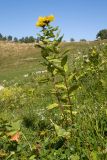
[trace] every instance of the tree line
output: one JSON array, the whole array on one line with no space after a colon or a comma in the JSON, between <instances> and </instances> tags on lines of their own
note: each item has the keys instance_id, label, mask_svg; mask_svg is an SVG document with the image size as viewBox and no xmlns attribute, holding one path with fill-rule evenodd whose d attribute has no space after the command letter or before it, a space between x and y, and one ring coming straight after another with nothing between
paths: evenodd
<instances>
[{"instance_id":1,"label":"tree line","mask_svg":"<svg viewBox=\"0 0 107 160\"><path fill-rule=\"evenodd\" d=\"M24 43L28 43L39 42L39 38L38 37L36 38L32 37L34 36L29 36L23 37L19 39L16 37L12 37L11 35L7 36L3 36L0 32L0 40L5 41L19 42ZM96 37L97 41L99 39L104 40L102 39L107 39L107 29L103 29L101 30L97 33ZM70 38L70 41L73 42L76 40L74 38ZM80 39L81 42L85 42L87 40L85 39Z\"/></svg>"},{"instance_id":2,"label":"tree line","mask_svg":"<svg viewBox=\"0 0 107 160\"><path fill-rule=\"evenodd\" d=\"M39 41L38 38L34 38L33 36L29 36L23 37L19 39L16 37L12 37L11 35L7 36L3 36L0 32L0 41L8 41L15 42L28 43L32 43L36 41Z\"/></svg>"}]
</instances>

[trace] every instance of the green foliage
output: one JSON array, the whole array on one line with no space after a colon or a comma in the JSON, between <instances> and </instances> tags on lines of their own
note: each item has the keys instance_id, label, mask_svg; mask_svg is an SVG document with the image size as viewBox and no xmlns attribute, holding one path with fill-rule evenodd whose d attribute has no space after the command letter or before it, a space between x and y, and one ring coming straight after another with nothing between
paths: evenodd
<instances>
[{"instance_id":1,"label":"green foliage","mask_svg":"<svg viewBox=\"0 0 107 160\"><path fill-rule=\"evenodd\" d=\"M35 38L32 36L27 37L29 36L25 37L22 37L22 38L18 40L22 43L31 43L35 42Z\"/></svg>"},{"instance_id":2,"label":"green foliage","mask_svg":"<svg viewBox=\"0 0 107 160\"><path fill-rule=\"evenodd\" d=\"M12 41L12 36L10 34L7 38L8 41Z\"/></svg>"},{"instance_id":3,"label":"green foliage","mask_svg":"<svg viewBox=\"0 0 107 160\"><path fill-rule=\"evenodd\" d=\"M52 104L47 107L50 112L54 112L58 111L59 115L56 120L52 114L51 121L55 128L58 137L62 137L65 138L69 137L69 141L71 138L71 143L73 142L76 146L76 150L78 153L73 152L71 156L67 159L96 159L98 154L100 155L102 151L98 151L99 146L104 148L104 144L100 138L105 136L106 131L104 123L103 126L103 133L100 128L101 121L100 116L102 117L104 115L100 106L104 105L103 101L105 96L104 88L102 88L101 81L103 75L105 75L106 65L103 61L105 55L102 53L107 52L104 47L100 48L93 47L89 49L87 55L80 56L76 63L75 67L73 72L71 74L68 64L68 55L66 55L67 51L64 51L65 54L62 53L59 47L62 37L58 38L59 34L54 33L55 30L51 26L46 26L42 31L42 35L39 35L42 42L41 44L37 45L41 49L41 53L44 60L44 65L46 66L49 73L50 79L54 89L53 93L55 97L56 102ZM75 144L77 136L79 136L77 144ZM62 122L61 126L57 125L60 121ZM102 96L98 95L99 92L102 93ZM86 147L93 148L92 151ZM88 133L84 136L85 131ZM99 139L99 142L95 141L97 140ZM106 157L104 155L100 157ZM77 64L79 60L79 65ZM102 68L102 71L99 69ZM107 77L103 77L104 79ZM55 107L55 111L53 110ZM99 130L101 131L99 134ZM84 123L81 122L84 121ZM105 141L106 144L106 138ZM72 138L73 135L73 140Z\"/></svg>"},{"instance_id":4,"label":"green foliage","mask_svg":"<svg viewBox=\"0 0 107 160\"><path fill-rule=\"evenodd\" d=\"M18 38L16 37L14 37L14 42L18 42Z\"/></svg>"},{"instance_id":5,"label":"green foliage","mask_svg":"<svg viewBox=\"0 0 107 160\"><path fill-rule=\"evenodd\" d=\"M1 41L3 37L1 33L0 34L0 39Z\"/></svg>"},{"instance_id":6,"label":"green foliage","mask_svg":"<svg viewBox=\"0 0 107 160\"><path fill-rule=\"evenodd\" d=\"M76 39L72 38L71 37L70 42L74 42L75 40Z\"/></svg>"},{"instance_id":7,"label":"green foliage","mask_svg":"<svg viewBox=\"0 0 107 160\"><path fill-rule=\"evenodd\" d=\"M28 37L25 37L22 42L22 39L21 42L27 43L31 43L35 42L35 38L32 36Z\"/></svg>"},{"instance_id":8,"label":"green foliage","mask_svg":"<svg viewBox=\"0 0 107 160\"><path fill-rule=\"evenodd\" d=\"M0 41L5 41L5 40L17 42L31 43L34 43L36 39L32 36L27 37L29 36L26 37L22 37L21 39L19 39L16 37L14 37L14 38L10 35L6 37L7 36L3 36L0 32Z\"/></svg>"},{"instance_id":9,"label":"green foliage","mask_svg":"<svg viewBox=\"0 0 107 160\"><path fill-rule=\"evenodd\" d=\"M100 38L101 40L106 39L107 39L107 29L102 29L104 30L101 30L97 33L96 38Z\"/></svg>"},{"instance_id":10,"label":"green foliage","mask_svg":"<svg viewBox=\"0 0 107 160\"><path fill-rule=\"evenodd\" d=\"M86 39L80 39L80 42L86 42Z\"/></svg>"}]
</instances>

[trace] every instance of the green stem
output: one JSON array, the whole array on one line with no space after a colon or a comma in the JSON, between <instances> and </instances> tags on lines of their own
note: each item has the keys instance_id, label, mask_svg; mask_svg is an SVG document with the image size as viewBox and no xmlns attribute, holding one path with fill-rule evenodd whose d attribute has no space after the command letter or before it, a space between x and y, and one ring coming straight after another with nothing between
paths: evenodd
<instances>
[{"instance_id":1,"label":"green stem","mask_svg":"<svg viewBox=\"0 0 107 160\"><path fill-rule=\"evenodd\" d=\"M12 152L10 154L6 159L7 160L13 155L16 153Z\"/></svg>"},{"instance_id":2,"label":"green stem","mask_svg":"<svg viewBox=\"0 0 107 160\"><path fill-rule=\"evenodd\" d=\"M55 81L54 76L51 72L52 83L53 83L56 94L56 99L57 97L58 104L64 118L64 114L63 107L60 101L59 93L55 86ZM49 61L46 57L43 57L47 62L53 65L55 65Z\"/></svg>"},{"instance_id":3,"label":"green stem","mask_svg":"<svg viewBox=\"0 0 107 160\"><path fill-rule=\"evenodd\" d=\"M53 83L56 94L55 93L58 103L58 104L62 113L62 114L64 118L64 114L63 107L60 101L59 93L55 86L55 82L53 74L52 77L52 83Z\"/></svg>"},{"instance_id":4,"label":"green stem","mask_svg":"<svg viewBox=\"0 0 107 160\"><path fill-rule=\"evenodd\" d=\"M32 148L25 135L22 133L22 134L24 138L28 144L30 148L31 152L32 150Z\"/></svg>"}]
</instances>

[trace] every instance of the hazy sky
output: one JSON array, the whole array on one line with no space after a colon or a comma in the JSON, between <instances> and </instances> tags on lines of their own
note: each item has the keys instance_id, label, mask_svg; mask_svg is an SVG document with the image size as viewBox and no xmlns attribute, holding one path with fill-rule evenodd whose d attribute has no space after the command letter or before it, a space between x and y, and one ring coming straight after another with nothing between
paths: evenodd
<instances>
[{"instance_id":1,"label":"hazy sky","mask_svg":"<svg viewBox=\"0 0 107 160\"><path fill-rule=\"evenodd\" d=\"M37 20L38 16L43 16L51 14L55 15L56 21L52 24L54 25L58 25L61 29L62 33L64 33L64 40L68 40L72 37L77 40L84 38L88 40L92 40L95 39L97 32L102 29L107 28L107 0L0 0L0 32L4 35L10 35L18 37L27 36L31 35L36 36L36 33L40 30L34 26Z\"/></svg>"}]
</instances>

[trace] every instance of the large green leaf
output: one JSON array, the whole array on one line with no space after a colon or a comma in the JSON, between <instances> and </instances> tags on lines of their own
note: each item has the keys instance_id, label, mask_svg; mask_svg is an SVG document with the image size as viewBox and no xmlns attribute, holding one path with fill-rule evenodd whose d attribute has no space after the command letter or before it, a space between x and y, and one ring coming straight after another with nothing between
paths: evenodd
<instances>
[{"instance_id":1,"label":"large green leaf","mask_svg":"<svg viewBox=\"0 0 107 160\"><path fill-rule=\"evenodd\" d=\"M68 138L66 139L70 138L70 132L67 131L61 127L51 121L53 124L55 128L55 130L57 134L58 138L59 137Z\"/></svg>"}]
</instances>

